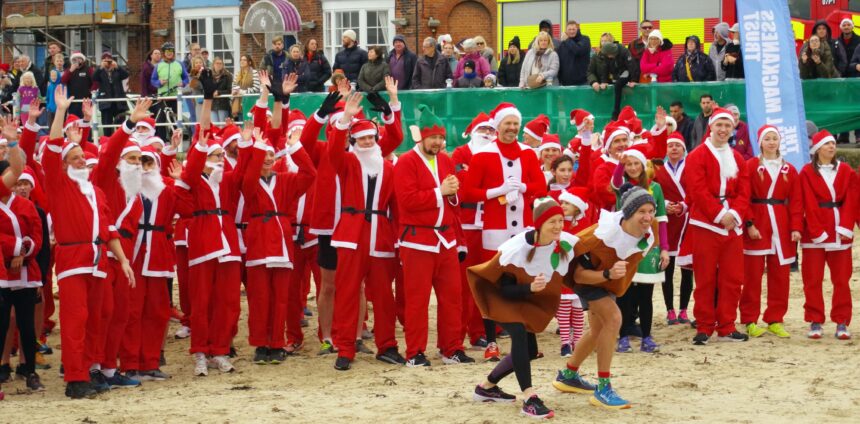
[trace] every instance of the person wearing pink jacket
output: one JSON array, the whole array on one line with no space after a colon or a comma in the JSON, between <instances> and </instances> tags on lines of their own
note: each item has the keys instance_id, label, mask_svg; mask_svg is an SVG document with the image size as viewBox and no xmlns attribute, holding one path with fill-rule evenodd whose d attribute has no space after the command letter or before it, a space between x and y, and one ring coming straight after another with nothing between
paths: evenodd
<instances>
[{"instance_id":1,"label":"person wearing pink jacket","mask_svg":"<svg viewBox=\"0 0 860 424\"><path fill-rule=\"evenodd\" d=\"M644 51L640 60L640 82L646 83L651 82L671 82L674 63L671 51L672 47L672 43L668 39L664 39L660 31L655 29L649 34L647 47Z\"/></svg>"}]
</instances>

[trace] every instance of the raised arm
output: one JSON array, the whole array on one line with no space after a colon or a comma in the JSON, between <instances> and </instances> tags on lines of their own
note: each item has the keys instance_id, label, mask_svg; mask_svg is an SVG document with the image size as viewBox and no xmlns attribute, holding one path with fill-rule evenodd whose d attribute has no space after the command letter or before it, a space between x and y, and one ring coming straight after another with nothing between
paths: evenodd
<instances>
[{"instance_id":1,"label":"raised arm","mask_svg":"<svg viewBox=\"0 0 860 424\"><path fill-rule=\"evenodd\" d=\"M4 186L11 190L17 183L18 178L23 172L26 160L25 159L23 150L19 146L18 126L15 122L6 121L5 118L0 117L0 127L2 127L2 136L7 139L9 149L7 153L6 158L9 164L9 168L10 172L5 173L2 177Z\"/></svg>"},{"instance_id":2,"label":"raised arm","mask_svg":"<svg viewBox=\"0 0 860 424\"><path fill-rule=\"evenodd\" d=\"M360 112L362 108L360 104L363 97L361 93L355 92L350 94L346 101L343 114L335 124L334 140L329 140L329 157L332 165L339 173L342 169L342 166L345 154L347 133L353 117Z\"/></svg>"}]
</instances>

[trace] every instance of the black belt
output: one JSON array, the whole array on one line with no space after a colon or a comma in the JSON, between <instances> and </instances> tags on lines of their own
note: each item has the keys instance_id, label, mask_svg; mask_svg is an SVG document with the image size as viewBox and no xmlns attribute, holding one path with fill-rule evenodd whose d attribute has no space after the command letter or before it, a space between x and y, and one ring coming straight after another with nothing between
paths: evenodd
<instances>
[{"instance_id":1,"label":"black belt","mask_svg":"<svg viewBox=\"0 0 860 424\"><path fill-rule=\"evenodd\" d=\"M130 231L126 229L120 228L116 231L120 234L120 236L126 239L130 239L134 238L134 234Z\"/></svg>"},{"instance_id":2,"label":"black belt","mask_svg":"<svg viewBox=\"0 0 860 424\"><path fill-rule=\"evenodd\" d=\"M838 208L843 206L843 202L841 201L837 201L839 202L820 202L819 201L818 206L822 208Z\"/></svg>"},{"instance_id":3,"label":"black belt","mask_svg":"<svg viewBox=\"0 0 860 424\"><path fill-rule=\"evenodd\" d=\"M60 246L69 246L78 245L91 244L98 245L105 244L105 241L100 239L101 238L96 238L96 240L94 241L73 242L63 243L59 243Z\"/></svg>"},{"instance_id":4,"label":"black belt","mask_svg":"<svg viewBox=\"0 0 860 424\"><path fill-rule=\"evenodd\" d=\"M777 205L788 205L788 199L762 198L754 198L750 201L754 204Z\"/></svg>"},{"instance_id":5,"label":"black belt","mask_svg":"<svg viewBox=\"0 0 860 424\"><path fill-rule=\"evenodd\" d=\"M727 198L727 196L715 196L713 197L721 201L725 201Z\"/></svg>"},{"instance_id":6,"label":"black belt","mask_svg":"<svg viewBox=\"0 0 860 424\"><path fill-rule=\"evenodd\" d=\"M266 211L266 212L259 214L253 214L252 213L251 218L262 218L264 223L268 222L271 218L278 216L286 217L287 215L285 213L274 211Z\"/></svg>"},{"instance_id":7,"label":"black belt","mask_svg":"<svg viewBox=\"0 0 860 424\"><path fill-rule=\"evenodd\" d=\"M446 225L437 226L417 225L405 225L402 233L400 237L400 241L403 241L408 232L411 230L411 235L414 236L416 235L416 228L425 228L443 232L447 230L450 227Z\"/></svg>"},{"instance_id":8,"label":"black belt","mask_svg":"<svg viewBox=\"0 0 860 424\"><path fill-rule=\"evenodd\" d=\"M460 206L463 209L473 209L475 210L480 209L480 205L482 204L476 203L461 203Z\"/></svg>"},{"instance_id":9,"label":"black belt","mask_svg":"<svg viewBox=\"0 0 860 424\"><path fill-rule=\"evenodd\" d=\"M371 222L372 218L372 215L386 215L386 211L379 210L365 209L357 209L353 207L346 207L341 209L341 212L348 213L352 215L359 214L363 214L367 222Z\"/></svg>"},{"instance_id":10,"label":"black belt","mask_svg":"<svg viewBox=\"0 0 860 424\"><path fill-rule=\"evenodd\" d=\"M242 230L246 230L248 225L247 223L236 223L236 228Z\"/></svg>"},{"instance_id":11,"label":"black belt","mask_svg":"<svg viewBox=\"0 0 860 424\"><path fill-rule=\"evenodd\" d=\"M155 231L164 232L166 227L162 226L148 224L139 224L139 227L138 227L140 231Z\"/></svg>"},{"instance_id":12,"label":"black belt","mask_svg":"<svg viewBox=\"0 0 860 424\"><path fill-rule=\"evenodd\" d=\"M193 212L193 216L196 217L202 216L211 215L223 216L228 215L228 211L221 209L214 209L212 210L198 210Z\"/></svg>"},{"instance_id":13,"label":"black belt","mask_svg":"<svg viewBox=\"0 0 860 424\"><path fill-rule=\"evenodd\" d=\"M308 224L295 223L291 223L292 228L293 227L297 227L298 229L296 235L296 243L301 246L305 243L305 227L308 227Z\"/></svg>"}]
</instances>

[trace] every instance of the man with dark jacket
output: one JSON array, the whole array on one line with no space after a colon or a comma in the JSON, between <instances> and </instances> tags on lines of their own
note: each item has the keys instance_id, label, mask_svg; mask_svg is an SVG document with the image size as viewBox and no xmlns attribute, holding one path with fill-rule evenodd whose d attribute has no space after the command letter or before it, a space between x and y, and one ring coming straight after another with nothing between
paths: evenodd
<instances>
[{"instance_id":1,"label":"man with dark jacket","mask_svg":"<svg viewBox=\"0 0 860 424\"><path fill-rule=\"evenodd\" d=\"M569 21L565 31L567 38L560 45L556 47L556 51L559 57L560 65L558 75L558 79L561 85L565 86L578 85L585 85L587 78L587 70L589 65L591 50L590 38L579 31L579 24L575 21Z\"/></svg>"},{"instance_id":2,"label":"man with dark jacket","mask_svg":"<svg viewBox=\"0 0 860 424\"><path fill-rule=\"evenodd\" d=\"M357 82L358 76L362 66L368 61L367 53L368 52L358 47L356 40L356 33L352 30L347 30L343 32L342 41L343 50L336 54L333 70L341 69L346 77L351 82Z\"/></svg>"},{"instance_id":3,"label":"man with dark jacket","mask_svg":"<svg viewBox=\"0 0 860 424\"><path fill-rule=\"evenodd\" d=\"M560 39L555 38L553 32L553 26L550 19L545 19L539 22L539 32L547 32L551 37L554 49L558 47L561 43ZM527 48L531 49L534 42L534 40L532 40Z\"/></svg>"},{"instance_id":4,"label":"man with dark jacket","mask_svg":"<svg viewBox=\"0 0 860 424\"><path fill-rule=\"evenodd\" d=\"M845 77L855 77L860 76L860 72L857 68L857 62L860 62L860 58L856 57L855 53L860 43L860 36L853 31L855 27L851 18L844 18L840 24L841 33L838 40L842 45L845 50L847 59L849 60L850 64L846 69Z\"/></svg>"},{"instance_id":5,"label":"man with dark jacket","mask_svg":"<svg viewBox=\"0 0 860 424\"><path fill-rule=\"evenodd\" d=\"M649 20L646 19L641 22L639 27L640 31L640 37L632 41L628 44L627 49L634 60L638 63L641 59L643 52L647 47L647 43L650 32L653 30L653 23Z\"/></svg>"},{"instance_id":6,"label":"man with dark jacket","mask_svg":"<svg viewBox=\"0 0 860 424\"><path fill-rule=\"evenodd\" d=\"M679 101L673 101L670 106L670 114L675 119L677 126L676 131L680 133L684 138L686 147L688 151L692 150L691 143L692 136L693 122L689 116L684 111L683 104ZM710 57L706 57L710 62Z\"/></svg>"},{"instance_id":7,"label":"man with dark jacket","mask_svg":"<svg viewBox=\"0 0 860 424\"><path fill-rule=\"evenodd\" d=\"M261 68L267 71L269 75L273 75L273 81L281 81L283 77L282 73L283 71L283 65L287 58L286 52L284 50L284 42L282 37L278 36L272 40L272 49L264 57L262 63Z\"/></svg>"},{"instance_id":8,"label":"man with dark jacket","mask_svg":"<svg viewBox=\"0 0 860 424\"><path fill-rule=\"evenodd\" d=\"M411 79L411 89L437 89L446 88L446 79L453 79L453 73L447 61L436 50L436 40L432 37L428 37L423 41L422 48L424 55L420 57L417 61L413 75Z\"/></svg>"},{"instance_id":9,"label":"man with dark jacket","mask_svg":"<svg viewBox=\"0 0 860 424\"><path fill-rule=\"evenodd\" d=\"M317 41L312 39L308 43L308 51L304 54L308 64L308 91L313 92L323 92L325 89L325 83L330 79L332 72L331 67L323 51L317 48Z\"/></svg>"},{"instance_id":10,"label":"man with dark jacket","mask_svg":"<svg viewBox=\"0 0 860 424\"><path fill-rule=\"evenodd\" d=\"M702 52L700 47L701 43L697 35L691 35L686 38L685 43L685 53L679 57L675 65L672 75L672 81L677 82L691 82L716 81L716 75L713 61L711 61L710 57Z\"/></svg>"},{"instance_id":11,"label":"man with dark jacket","mask_svg":"<svg viewBox=\"0 0 860 424\"><path fill-rule=\"evenodd\" d=\"M123 85L123 81L129 77L129 73L125 68L119 67L109 52L105 52L102 56L101 66L93 73L93 84L97 87L98 93L98 99L124 99L126 96ZM114 124L116 115L129 110L125 101L106 101L97 103L101 114L101 123L105 125L110 125ZM109 127L104 129L103 133L108 136L112 135L116 128Z\"/></svg>"},{"instance_id":12,"label":"man with dark jacket","mask_svg":"<svg viewBox=\"0 0 860 424\"><path fill-rule=\"evenodd\" d=\"M704 94L700 96L700 102L701 112L697 117L694 123L690 138L687 142L688 152L690 152L704 141L703 138L709 130L709 120L714 110L718 105L714 102L713 97L709 94Z\"/></svg>"},{"instance_id":13,"label":"man with dark jacket","mask_svg":"<svg viewBox=\"0 0 860 424\"><path fill-rule=\"evenodd\" d=\"M608 85L613 84L619 81L624 81L635 84L639 79L639 70L638 61L633 60L628 50L616 42L612 41L602 44L600 52L592 58L589 64L587 74L587 84L591 85L595 91L606 89Z\"/></svg>"},{"instance_id":14,"label":"man with dark jacket","mask_svg":"<svg viewBox=\"0 0 860 424\"><path fill-rule=\"evenodd\" d=\"M29 56L25 55L19 56L20 64L20 71L19 77L27 72L32 72L37 85L40 89L41 96L45 96L45 91L46 85L44 76L42 72L37 68L31 60ZM16 83L15 90L17 90L18 86Z\"/></svg>"},{"instance_id":15,"label":"man with dark jacket","mask_svg":"<svg viewBox=\"0 0 860 424\"><path fill-rule=\"evenodd\" d=\"M832 36L831 29L825 20L818 20L815 24L811 33L818 36L822 41L827 40L826 44L830 47L833 58L834 65L840 76L845 75L849 62L846 51L839 38L833 40Z\"/></svg>"},{"instance_id":16,"label":"man with dark jacket","mask_svg":"<svg viewBox=\"0 0 860 424\"><path fill-rule=\"evenodd\" d=\"M387 61L389 65L391 76L398 82L398 89L405 90L412 88L412 80L417 59L416 55L407 48L405 39L403 35L397 34L393 40L393 48L390 52Z\"/></svg>"}]
</instances>

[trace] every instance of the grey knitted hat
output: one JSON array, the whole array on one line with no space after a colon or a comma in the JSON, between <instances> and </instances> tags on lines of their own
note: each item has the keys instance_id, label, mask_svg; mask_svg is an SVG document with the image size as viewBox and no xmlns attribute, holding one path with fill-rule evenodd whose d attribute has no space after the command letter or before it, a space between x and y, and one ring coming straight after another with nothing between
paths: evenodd
<instances>
[{"instance_id":1,"label":"grey knitted hat","mask_svg":"<svg viewBox=\"0 0 860 424\"><path fill-rule=\"evenodd\" d=\"M623 213L623 218L626 220L631 218L639 208L648 203L652 204L656 209L656 202L653 196L646 190L638 186L635 186L629 183L625 183L620 189L621 197L621 207L620 209Z\"/></svg>"}]
</instances>

